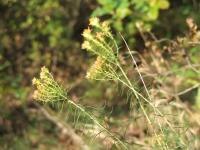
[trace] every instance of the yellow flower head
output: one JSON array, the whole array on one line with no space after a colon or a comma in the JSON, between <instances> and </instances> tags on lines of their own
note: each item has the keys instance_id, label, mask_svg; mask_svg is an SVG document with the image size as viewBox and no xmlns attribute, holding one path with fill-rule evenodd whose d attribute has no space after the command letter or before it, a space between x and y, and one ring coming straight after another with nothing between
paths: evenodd
<instances>
[{"instance_id":1,"label":"yellow flower head","mask_svg":"<svg viewBox=\"0 0 200 150\"><path fill-rule=\"evenodd\" d=\"M103 69L103 65L105 61L106 60L102 59L99 55L96 60L87 73L86 78L89 79L95 79L95 77L99 74L97 73L101 73L99 72Z\"/></svg>"},{"instance_id":2,"label":"yellow flower head","mask_svg":"<svg viewBox=\"0 0 200 150\"><path fill-rule=\"evenodd\" d=\"M35 90L33 94L33 99L39 99L39 95L38 90Z\"/></svg>"},{"instance_id":3,"label":"yellow flower head","mask_svg":"<svg viewBox=\"0 0 200 150\"><path fill-rule=\"evenodd\" d=\"M89 25L98 27L99 25L99 21L100 23L99 18L95 17L93 19L92 17L89 21Z\"/></svg>"},{"instance_id":4,"label":"yellow flower head","mask_svg":"<svg viewBox=\"0 0 200 150\"><path fill-rule=\"evenodd\" d=\"M49 73L48 69L46 67L42 67L41 70L40 74L40 78L43 79L47 78L47 76Z\"/></svg>"},{"instance_id":5,"label":"yellow flower head","mask_svg":"<svg viewBox=\"0 0 200 150\"><path fill-rule=\"evenodd\" d=\"M100 25L102 25L102 29L106 32L110 32L110 28L108 24L109 23L105 21Z\"/></svg>"},{"instance_id":6,"label":"yellow flower head","mask_svg":"<svg viewBox=\"0 0 200 150\"><path fill-rule=\"evenodd\" d=\"M83 34L83 37L87 38L91 37L91 29L89 28L84 30L82 36Z\"/></svg>"},{"instance_id":7,"label":"yellow flower head","mask_svg":"<svg viewBox=\"0 0 200 150\"><path fill-rule=\"evenodd\" d=\"M36 78L33 78L32 80L32 84L35 85L37 85L38 81Z\"/></svg>"},{"instance_id":8,"label":"yellow flower head","mask_svg":"<svg viewBox=\"0 0 200 150\"><path fill-rule=\"evenodd\" d=\"M104 34L102 32L98 32L97 31L96 36L99 40L103 40L104 38Z\"/></svg>"},{"instance_id":9,"label":"yellow flower head","mask_svg":"<svg viewBox=\"0 0 200 150\"><path fill-rule=\"evenodd\" d=\"M82 49L91 49L90 43L88 41L84 41L82 45Z\"/></svg>"}]
</instances>

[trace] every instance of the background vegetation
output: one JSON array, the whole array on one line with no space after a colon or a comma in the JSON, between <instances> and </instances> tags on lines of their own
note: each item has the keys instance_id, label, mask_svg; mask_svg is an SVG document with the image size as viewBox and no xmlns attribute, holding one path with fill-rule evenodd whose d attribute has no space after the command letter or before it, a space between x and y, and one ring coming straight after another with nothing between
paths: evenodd
<instances>
[{"instance_id":1,"label":"background vegetation","mask_svg":"<svg viewBox=\"0 0 200 150\"><path fill-rule=\"evenodd\" d=\"M42 105L32 99L33 89L31 83L33 77L38 75L42 66L49 68L56 80L66 89L70 89L68 94L74 102L97 109L88 109L98 118L107 125L110 130L121 134L119 139L125 139L126 142L133 143L135 149L163 149L159 147L151 147L156 146L154 138L159 138L150 136L145 125L143 118L138 119L141 113L141 109L135 110L136 115L131 119L130 107L131 101L126 88L114 82L105 82L89 81L85 79L85 76L90 64L94 63L94 56L80 48L83 41L82 33L89 23L89 18L96 16L102 20L108 22L111 27L112 32L120 48L120 52L119 57L131 81L137 83L135 86L139 92L146 96L142 83L138 82L139 78L135 71L131 72L130 68L136 66L130 60L127 49L119 33L125 38L135 58L140 71L144 77L147 88L157 105L161 104L165 106L170 106L166 111L178 115L169 119L182 124L188 133L183 145L179 140L180 137L169 134L171 132L164 131L166 136L165 143L174 142L170 145L175 149L186 149L186 144L188 149L200 149L200 73L200 51L199 49L200 37L199 27L200 23L200 3L196 0L139 0L98 0L94 1L90 0L48 0L42 1L28 0L5 0L0 2L0 109L0 149L76 149L76 145L68 134L65 133L65 127L58 123L62 121L65 126L70 126L74 134L80 136L82 141L93 148L90 149L103 149L101 142L106 147L110 147L108 140L94 140L96 147L92 147L91 141L91 137L84 135L80 127L81 123L74 123L79 126L74 126L73 118L74 113L65 112L68 108L59 103ZM138 104L133 104L136 109ZM124 128L119 128L124 124ZM148 144L150 140L153 144ZM171 106L170 102L174 102Z\"/></svg>"}]
</instances>

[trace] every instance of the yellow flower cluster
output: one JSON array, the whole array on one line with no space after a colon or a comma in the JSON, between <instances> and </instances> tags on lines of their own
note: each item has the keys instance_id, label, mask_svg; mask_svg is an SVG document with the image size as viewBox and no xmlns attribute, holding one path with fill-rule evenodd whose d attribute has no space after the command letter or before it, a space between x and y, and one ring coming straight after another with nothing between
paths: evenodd
<instances>
[{"instance_id":1,"label":"yellow flower cluster","mask_svg":"<svg viewBox=\"0 0 200 150\"><path fill-rule=\"evenodd\" d=\"M90 27L89 27L83 31L83 33L84 41L82 45L82 49L85 49L91 52L96 55L101 57L107 61L112 61L113 63L116 59L116 55L115 55L117 51L113 49L113 45L116 45L116 43L110 31L110 26L109 28L108 22L100 22L98 18L91 18L89 23Z\"/></svg>"},{"instance_id":2,"label":"yellow flower cluster","mask_svg":"<svg viewBox=\"0 0 200 150\"><path fill-rule=\"evenodd\" d=\"M99 18L95 17L93 19L92 17L89 21L89 25L98 27L100 25L100 21Z\"/></svg>"},{"instance_id":3,"label":"yellow flower cluster","mask_svg":"<svg viewBox=\"0 0 200 150\"><path fill-rule=\"evenodd\" d=\"M84 30L82 35L84 36L82 37L88 38L92 38L91 31L91 30L92 29L88 28Z\"/></svg>"},{"instance_id":4,"label":"yellow flower cluster","mask_svg":"<svg viewBox=\"0 0 200 150\"><path fill-rule=\"evenodd\" d=\"M81 47L83 48L81 49L86 49L90 50L91 48L90 43L88 41L84 41Z\"/></svg>"},{"instance_id":5,"label":"yellow flower cluster","mask_svg":"<svg viewBox=\"0 0 200 150\"><path fill-rule=\"evenodd\" d=\"M99 75L97 74L101 73L102 69L103 71L103 66L105 62L104 58L103 60L99 55L96 60L87 73L86 78L89 79L94 79Z\"/></svg>"},{"instance_id":6,"label":"yellow flower cluster","mask_svg":"<svg viewBox=\"0 0 200 150\"><path fill-rule=\"evenodd\" d=\"M94 27L100 30L102 34L103 32L107 34L110 32L110 28L108 24L109 23L105 21L101 23L99 19L100 18L93 17L95 18L91 18L89 21L90 23L88 24L92 27ZM87 38L91 38L92 36L92 32L90 28L88 28L84 30L82 36L83 34L83 37Z\"/></svg>"},{"instance_id":7,"label":"yellow flower cluster","mask_svg":"<svg viewBox=\"0 0 200 150\"><path fill-rule=\"evenodd\" d=\"M108 22L99 22L101 21L97 18L91 18L89 23L90 27L84 30L83 34L82 34L84 38L84 41L82 45L82 49L85 49L91 52L96 55L97 55L97 59L96 60L87 73L86 78L91 79L104 79L106 76L106 79L108 74L107 71L107 67L108 65L112 66L111 65L116 63L118 58L117 59L118 53L118 46L117 46L113 36L112 36Z\"/></svg>"},{"instance_id":8,"label":"yellow flower cluster","mask_svg":"<svg viewBox=\"0 0 200 150\"><path fill-rule=\"evenodd\" d=\"M62 100L62 96L63 96L65 92L58 84L53 78L53 77L49 71L46 67L42 67L41 70L40 74L40 78L33 78L32 83L36 88L36 89L33 94L33 98L37 100L47 102L49 101Z\"/></svg>"}]
</instances>

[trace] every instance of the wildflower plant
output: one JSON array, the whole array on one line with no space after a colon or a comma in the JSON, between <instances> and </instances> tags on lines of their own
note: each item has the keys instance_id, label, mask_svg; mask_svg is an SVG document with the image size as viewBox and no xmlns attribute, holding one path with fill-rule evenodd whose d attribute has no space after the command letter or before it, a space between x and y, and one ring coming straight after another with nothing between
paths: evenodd
<instances>
[{"instance_id":1,"label":"wildflower plant","mask_svg":"<svg viewBox=\"0 0 200 150\"><path fill-rule=\"evenodd\" d=\"M183 149L187 149L187 141L182 133L186 131L184 126L183 120L175 118L182 111L169 105L164 106L156 103L157 99L161 99L153 95L147 87L132 52L129 47L122 35L121 36L126 46L131 59L135 67L134 69L138 74L138 76L143 86L144 94L136 88L137 84L132 81L121 62L119 52L119 48L112 34L109 26L107 22L102 22L97 18L91 18L90 23L88 28L84 30L83 34L84 40L82 47L96 56L96 60L88 70L86 78L90 80L110 80L118 82L122 84L127 90L127 95L131 95L130 99L130 104L131 109L130 116L132 117L135 115L131 115L137 110L142 112L142 117L147 123L148 134L153 140L146 139L146 143L150 145L150 149L172 149L175 147L180 147ZM112 140L113 145L115 145L119 150L123 150L130 149L125 142L120 139L117 135L109 131L100 120L82 106L76 103L70 99L65 89L58 84L46 67L41 68L40 79L33 78L33 83L36 87L33 97L39 101L48 102L64 101L66 105L67 109L70 113L68 114L75 117L75 123L85 122L81 125L88 128L91 124L93 128L89 131L95 135L99 135L103 133ZM95 132L97 126L99 133ZM138 103L135 108L134 103ZM176 138L176 142L172 140ZM167 113L170 112L171 114Z\"/></svg>"},{"instance_id":2,"label":"wildflower plant","mask_svg":"<svg viewBox=\"0 0 200 150\"><path fill-rule=\"evenodd\" d=\"M119 58L119 48L115 40L107 23L105 22L101 23L98 18L90 18L90 25L88 29L84 30L83 35L85 40L83 43L82 48L85 49L94 54L97 55L97 59L88 71L86 77L91 80L113 80L118 82L125 86L133 97L131 98L131 102L132 112L136 107L133 109L133 103L137 102L141 110L149 125L149 130L153 131L151 134L156 137L156 142L155 144L164 149L168 149L172 146L164 140L163 140L166 136L163 129L167 129L170 133L180 138L182 145L187 146L177 130L176 131L175 126L177 123L173 124L173 120L171 120L165 115L164 108L162 111L162 107L157 107L154 102L140 72L135 59L128 45L122 35L121 36L126 46L131 59L133 64L135 65L135 69L138 74L138 76L142 83L144 88L145 93L141 94L136 87L136 85L132 82L122 65ZM159 138L160 136L164 137L163 139Z\"/></svg>"},{"instance_id":3,"label":"wildflower plant","mask_svg":"<svg viewBox=\"0 0 200 150\"><path fill-rule=\"evenodd\" d=\"M100 73L103 78L103 76L106 78L110 79L113 78L108 76L112 74L108 74L108 72L115 68L112 68L114 64L116 64L118 61L118 51L119 49L115 40L111 33L110 28L107 22L100 23L99 19L97 18L91 18L90 21L90 25L92 28L92 30L89 26L88 29L85 29L82 35L83 35L84 39L85 39L82 45L82 49L85 49L93 54L97 56L97 58L93 66L89 70L87 74L87 78L94 79L96 78L96 74L99 78L98 74Z\"/></svg>"},{"instance_id":4,"label":"wildflower plant","mask_svg":"<svg viewBox=\"0 0 200 150\"><path fill-rule=\"evenodd\" d=\"M36 88L36 89L33 94L33 98L36 100L47 103L48 102L54 103L55 102L63 101L69 111L69 113L73 115L74 117L75 123L80 123L82 120L85 125L83 126L90 126L98 128L99 133L91 132L89 132L88 128L88 133L84 133L86 134L90 133L91 135L92 136L96 136L96 137L101 134L104 134L110 138L113 145L114 145L119 149L127 149L127 148L126 144L121 141L117 136L112 133L98 121L99 120L82 106L78 104L77 104L68 97L67 91L56 82L53 77L49 71L46 67L42 67L41 70L40 74L40 78L34 78L32 82L32 83Z\"/></svg>"},{"instance_id":5,"label":"wildflower plant","mask_svg":"<svg viewBox=\"0 0 200 150\"><path fill-rule=\"evenodd\" d=\"M98 18L91 18L90 21L90 27L87 28L89 29L85 29L82 35L83 35L84 39L85 39L82 45L82 48L98 56L96 60L87 73L86 77L89 79L93 79L100 80L98 79L105 80L113 80L118 81L133 91L134 95L139 99L139 97L143 98L143 99L147 100L145 97L135 90L133 83L132 84L130 80L122 67L119 57L119 48L112 34L109 26L107 22L102 22L101 24ZM129 48L129 52L132 57L133 58L133 57ZM136 64L137 65L134 59L133 60L135 65ZM98 78L95 77L98 76Z\"/></svg>"}]
</instances>

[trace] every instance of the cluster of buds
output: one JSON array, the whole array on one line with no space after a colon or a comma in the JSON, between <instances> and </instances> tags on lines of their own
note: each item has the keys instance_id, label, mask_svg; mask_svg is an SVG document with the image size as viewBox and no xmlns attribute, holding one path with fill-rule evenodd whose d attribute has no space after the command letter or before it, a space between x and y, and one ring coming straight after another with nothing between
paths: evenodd
<instances>
[{"instance_id":1,"label":"cluster of buds","mask_svg":"<svg viewBox=\"0 0 200 150\"><path fill-rule=\"evenodd\" d=\"M89 21L89 25L99 27L100 26L100 22L99 18L95 17L93 19L92 17Z\"/></svg>"},{"instance_id":2,"label":"cluster of buds","mask_svg":"<svg viewBox=\"0 0 200 150\"><path fill-rule=\"evenodd\" d=\"M190 41L195 43L199 43L200 37L200 31L198 29L197 25L192 18L187 18L186 22L188 26L190 31L190 35L189 39Z\"/></svg>"},{"instance_id":3,"label":"cluster of buds","mask_svg":"<svg viewBox=\"0 0 200 150\"><path fill-rule=\"evenodd\" d=\"M101 23L99 19L100 18L93 17L95 18L91 18L89 21L89 25L93 27L95 27L101 30L106 33L109 33L110 32L110 28L108 24L109 23L105 21Z\"/></svg>"},{"instance_id":4,"label":"cluster of buds","mask_svg":"<svg viewBox=\"0 0 200 150\"><path fill-rule=\"evenodd\" d=\"M118 47L116 45L116 43L112 35L109 27L107 22L99 22L101 21L97 18L91 18L90 21L89 25L91 25L86 29L85 29L83 33L84 41L82 45L82 49L85 49L91 52L96 55L97 55L97 58L95 62L91 67L87 73L86 78L91 79L95 79L99 78L104 77L105 70L104 70L106 65L112 65L116 63L117 61L118 51ZM117 48L117 49L113 49L116 48Z\"/></svg>"},{"instance_id":5,"label":"cluster of buds","mask_svg":"<svg viewBox=\"0 0 200 150\"><path fill-rule=\"evenodd\" d=\"M102 73L103 69L103 66L105 62L104 58L103 60L99 55L96 60L93 65L92 65L87 73L86 78L89 79L93 80L94 79L98 78L98 76Z\"/></svg>"},{"instance_id":6,"label":"cluster of buds","mask_svg":"<svg viewBox=\"0 0 200 150\"><path fill-rule=\"evenodd\" d=\"M187 24L190 30L190 31L195 32L197 31L197 25L195 24L193 19L191 18L187 18L186 21Z\"/></svg>"},{"instance_id":7,"label":"cluster of buds","mask_svg":"<svg viewBox=\"0 0 200 150\"><path fill-rule=\"evenodd\" d=\"M88 28L84 30L82 35L84 36L82 37L88 38L90 38L88 39L92 38L91 30L92 29Z\"/></svg>"},{"instance_id":8,"label":"cluster of buds","mask_svg":"<svg viewBox=\"0 0 200 150\"><path fill-rule=\"evenodd\" d=\"M107 22L103 22L101 23L98 18L91 18L89 23L90 27L89 27L83 31L83 34L82 34L85 40L84 41L82 45L82 49L85 49L102 58L108 61L110 61L114 62L116 59L116 57L115 50L113 50L114 40L110 31L110 27L109 27Z\"/></svg>"},{"instance_id":9,"label":"cluster of buds","mask_svg":"<svg viewBox=\"0 0 200 150\"><path fill-rule=\"evenodd\" d=\"M65 90L59 86L57 82L55 81L53 77L49 71L46 67L42 67L41 70L40 74L40 78L33 78L32 83L36 88L36 89L33 94L33 98L36 100L42 101L45 102L51 102L55 101L64 100L65 92Z\"/></svg>"}]
</instances>

